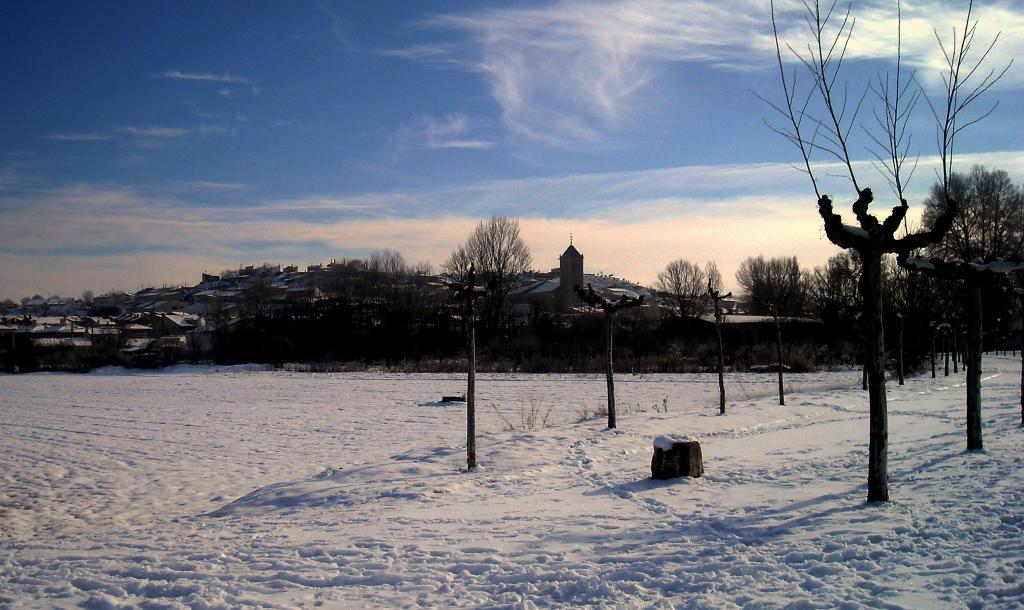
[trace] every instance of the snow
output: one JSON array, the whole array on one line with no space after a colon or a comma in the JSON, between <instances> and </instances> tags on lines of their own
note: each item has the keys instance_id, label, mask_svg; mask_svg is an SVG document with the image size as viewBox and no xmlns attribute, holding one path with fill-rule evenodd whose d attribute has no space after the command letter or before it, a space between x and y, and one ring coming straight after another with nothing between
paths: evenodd
<instances>
[{"instance_id":1,"label":"snow","mask_svg":"<svg viewBox=\"0 0 1024 610\"><path fill-rule=\"evenodd\" d=\"M871 235L866 230L861 227L843 224L842 227L842 231L850 235L860 238L864 239L868 239Z\"/></svg>"},{"instance_id":2,"label":"snow","mask_svg":"<svg viewBox=\"0 0 1024 610\"><path fill-rule=\"evenodd\" d=\"M463 407L423 408L463 387L460 375L324 374L238 369L179 368L161 373L108 370L95 375L41 374L0 377L0 607L96 608L577 607L1019 608L1024 591L1024 471L1018 466L1024 438L1019 422L1020 358L987 357L984 363L985 452L965 453L963 376L917 377L889 388L891 503L866 504L867 402L858 371L789 375L788 407L776 405L774 375L728 374L729 412L718 416L716 375L618 375L619 430L607 430L602 417L576 421L605 402L601 375L478 375L479 470L465 472ZM653 439L679 431L701 439L705 477L657 482L649 478ZM531 411L550 412L553 426L532 429L520 424Z\"/></svg>"},{"instance_id":3,"label":"snow","mask_svg":"<svg viewBox=\"0 0 1024 610\"><path fill-rule=\"evenodd\" d=\"M668 435L660 435L655 438L653 442L654 448L663 450L664 451L670 451L673 447L675 443L681 443L696 440L686 435L670 434Z\"/></svg>"},{"instance_id":4,"label":"snow","mask_svg":"<svg viewBox=\"0 0 1024 610\"><path fill-rule=\"evenodd\" d=\"M1011 273L1017 271L1024 270L1024 263L1019 263L1007 261L993 261L995 262L983 263L969 263L970 267L978 271L987 271L997 273Z\"/></svg>"},{"instance_id":5,"label":"snow","mask_svg":"<svg viewBox=\"0 0 1024 610\"><path fill-rule=\"evenodd\" d=\"M930 270L935 270L935 265L933 261L927 258L914 257L906 258L906 264L917 269Z\"/></svg>"}]
</instances>

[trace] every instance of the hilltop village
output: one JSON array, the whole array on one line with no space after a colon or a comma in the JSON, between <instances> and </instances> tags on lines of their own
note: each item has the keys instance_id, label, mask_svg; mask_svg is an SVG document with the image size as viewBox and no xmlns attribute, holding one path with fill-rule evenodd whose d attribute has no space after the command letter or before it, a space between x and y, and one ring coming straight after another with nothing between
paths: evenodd
<instances>
[{"instance_id":1,"label":"hilltop village","mask_svg":"<svg viewBox=\"0 0 1024 610\"><path fill-rule=\"evenodd\" d=\"M135 366L152 366L182 361L237 360L245 357L221 353L227 336L250 333L258 320L319 320L324 331L337 330L339 309L346 311L345 329L360 324L372 329L388 325L400 310L412 315L420 327L412 335L423 334L426 327L443 328L445 336L437 340L440 353L461 327L445 276L387 263L394 253L385 253L383 264L355 259L299 267L266 264L243 267L216 275L203 273L199 282L190 286L146 288L133 293L114 291L89 298L31 297L0 310L0 353L13 368L19 362L31 368L78 368L107 361ZM546 324L591 312L572 288L590 285L599 293L613 298L645 296L647 308L659 311L671 305L657 291L611 275L585 273L583 254L571 243L550 271L530 271L510 290L497 333ZM258 359L274 360L296 356L286 332L276 346L260 347ZM738 313L735 299L723 303L730 313ZM340 356L329 350L323 356Z\"/></svg>"}]
</instances>

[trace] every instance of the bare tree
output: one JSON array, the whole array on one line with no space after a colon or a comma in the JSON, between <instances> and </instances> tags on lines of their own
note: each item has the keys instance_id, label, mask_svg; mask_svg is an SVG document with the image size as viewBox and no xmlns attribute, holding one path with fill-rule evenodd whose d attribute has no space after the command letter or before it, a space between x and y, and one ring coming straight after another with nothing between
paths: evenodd
<instances>
[{"instance_id":1,"label":"bare tree","mask_svg":"<svg viewBox=\"0 0 1024 610\"><path fill-rule=\"evenodd\" d=\"M805 292L803 278L796 257L777 257L770 259L759 256L745 259L739 266L736 272L737 281L751 299L765 312L772 317L776 328L776 340L779 404L785 406L783 371L784 367L781 322L783 318L798 316L802 311L805 301Z\"/></svg>"},{"instance_id":2,"label":"bare tree","mask_svg":"<svg viewBox=\"0 0 1024 610\"><path fill-rule=\"evenodd\" d=\"M459 246L442 265L446 273L458 281L465 281L469 268L474 267L480 280L487 283L489 288L483 304L482 317L488 328L493 331L499 327L510 293L519 283L523 274L529 270L532 260L530 249L520 235L519 221L496 214L486 221L480 222L463 245Z\"/></svg>"},{"instance_id":3,"label":"bare tree","mask_svg":"<svg viewBox=\"0 0 1024 610\"><path fill-rule=\"evenodd\" d=\"M967 261L982 260L1014 260L1024 255L1024 190L1016 186L1004 170L988 170L982 166L974 166L968 174L951 173L948 186L936 181L924 202L923 223L928 226L947 209L943 190L948 190L952 199L957 202L957 211L950 229L942 240L928 249L930 255L942 258L956 258Z\"/></svg>"},{"instance_id":4,"label":"bare tree","mask_svg":"<svg viewBox=\"0 0 1024 610\"><path fill-rule=\"evenodd\" d=\"M860 264L856 256L844 251L829 258L824 266L816 267L805 279L806 296L809 306L823 319L841 319L853 309L860 310L857 282L860 275Z\"/></svg>"},{"instance_id":5,"label":"bare tree","mask_svg":"<svg viewBox=\"0 0 1024 610\"><path fill-rule=\"evenodd\" d=\"M608 410L608 429L617 428L614 385L613 346L614 324L615 314L623 309L643 305L643 295L634 298L623 295L616 301L595 293L591 284L588 284L586 290L576 285L575 290L582 300L591 307L599 308L605 313L605 362Z\"/></svg>"},{"instance_id":6,"label":"bare tree","mask_svg":"<svg viewBox=\"0 0 1024 610\"><path fill-rule=\"evenodd\" d=\"M909 209L902 193L913 169L905 165L910 151L909 128L916 100L924 96L936 119L943 185L949 184L956 138L963 129L987 116L992 109L973 117L968 115L978 98L994 85L1006 70L986 72L980 68L995 42L982 49L979 59L972 51L976 29L969 3L964 26L947 45L936 32L948 69L944 72L945 98L938 104L913 87L914 75L902 71L901 44L897 42L895 80L888 74L878 77L879 86L868 85L860 96L850 96L850 83L840 77L855 23L849 8L836 12L836 2L823 4L817 0L804 0L805 18L810 39L805 49L798 51L789 45L786 52L805 68L803 80L787 71L776 20L775 3L770 6L783 99L782 103L767 102L783 117L785 126L772 128L797 147L816 196L828 239L840 247L858 252L863 268L859 284L864 304L864 336L868 344L867 367L870 405L868 501L888 501L887 460L888 432L885 381L885 350L883 324L882 257L886 254L905 254L938 241L948 229L956 206L945 189L948 208L927 231L895 237ZM851 136L867 95L873 90L881 107L875 113L877 128L871 130L878 167L900 201L883 222L867 211L874 198L871 189L859 185L851 152ZM852 207L858 226L845 225L833 209L832 198L822 193L811 159L817 152L832 158L844 169L856 196ZM799 86L802 81L809 85L803 90Z\"/></svg>"},{"instance_id":7,"label":"bare tree","mask_svg":"<svg viewBox=\"0 0 1024 610\"><path fill-rule=\"evenodd\" d=\"M398 252L387 249L372 252L367 262L367 270L372 273L390 277L401 277L409 274L409 268L405 261L403 256Z\"/></svg>"},{"instance_id":8,"label":"bare tree","mask_svg":"<svg viewBox=\"0 0 1024 610\"><path fill-rule=\"evenodd\" d=\"M707 262L703 268L692 262L682 259L677 259L667 264L666 268L657 275L656 287L661 291L671 295L680 317L698 317L704 314L707 310L710 298L707 291L708 280L713 280L716 285L720 283L720 275L714 262Z\"/></svg>"}]
</instances>

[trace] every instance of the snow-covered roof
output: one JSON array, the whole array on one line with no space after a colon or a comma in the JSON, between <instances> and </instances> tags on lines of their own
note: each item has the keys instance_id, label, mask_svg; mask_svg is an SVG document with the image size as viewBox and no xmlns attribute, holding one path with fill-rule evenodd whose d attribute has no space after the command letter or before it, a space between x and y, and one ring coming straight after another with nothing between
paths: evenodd
<instances>
[{"instance_id":1,"label":"snow-covered roof","mask_svg":"<svg viewBox=\"0 0 1024 610\"><path fill-rule=\"evenodd\" d=\"M87 337L57 337L47 338L32 338L33 345L40 347L80 347L85 348L93 346L91 340Z\"/></svg>"},{"instance_id":2,"label":"snow-covered roof","mask_svg":"<svg viewBox=\"0 0 1024 610\"><path fill-rule=\"evenodd\" d=\"M161 316L167 320L180 327L193 327L198 324L199 320L194 316L183 314L176 314L172 313Z\"/></svg>"},{"instance_id":3,"label":"snow-covered roof","mask_svg":"<svg viewBox=\"0 0 1024 610\"><path fill-rule=\"evenodd\" d=\"M636 292L632 290L624 288L616 287L609 287L607 291L616 297L620 297L625 296L629 298L639 298L640 295Z\"/></svg>"},{"instance_id":4,"label":"snow-covered roof","mask_svg":"<svg viewBox=\"0 0 1024 610\"><path fill-rule=\"evenodd\" d=\"M548 293L557 290L560 286L560 280L547 280L535 286L530 292L537 294Z\"/></svg>"}]
</instances>

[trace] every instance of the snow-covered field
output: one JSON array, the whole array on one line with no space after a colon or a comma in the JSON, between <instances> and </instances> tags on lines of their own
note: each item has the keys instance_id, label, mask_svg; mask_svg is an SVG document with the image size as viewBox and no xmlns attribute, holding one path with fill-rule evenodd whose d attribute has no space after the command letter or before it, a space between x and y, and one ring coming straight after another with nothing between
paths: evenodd
<instances>
[{"instance_id":1,"label":"snow-covered field","mask_svg":"<svg viewBox=\"0 0 1024 610\"><path fill-rule=\"evenodd\" d=\"M462 378L450 375L304 374L242 369L180 369L144 374L109 370L90 375L45 374L0 377L0 606L113 608L364 607L791 607L1020 608L1024 595L1024 430L1019 425L1019 359L988 357L984 377L985 452L965 454L963 377L920 377L889 386L891 503L866 504L867 406L857 372L793 375L786 408L775 404L773 374L730 376L730 414L718 417L714 375L618 376L619 431L607 431L601 418L576 421L605 402L602 376L482 375L478 381L481 470L464 473L464 405L439 403L441 395L462 393ZM656 482L649 479L653 437L667 433L700 437L707 474L702 479ZM539 427L507 431L505 421L521 428L532 410Z\"/></svg>"}]
</instances>

